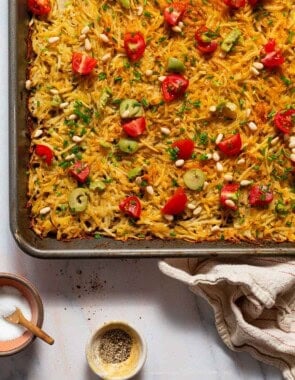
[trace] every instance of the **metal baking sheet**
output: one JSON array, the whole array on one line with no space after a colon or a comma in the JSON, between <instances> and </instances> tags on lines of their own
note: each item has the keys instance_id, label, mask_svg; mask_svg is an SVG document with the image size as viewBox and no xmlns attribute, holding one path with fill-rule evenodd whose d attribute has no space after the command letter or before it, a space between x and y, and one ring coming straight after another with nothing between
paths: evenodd
<instances>
[{"instance_id":1,"label":"metal baking sheet","mask_svg":"<svg viewBox=\"0 0 295 380\"><path fill-rule=\"evenodd\" d=\"M193 243L177 240L168 240L164 241L157 239L148 241L144 240L130 240L126 242L116 241L110 238L74 240L69 242L58 241L52 238L40 239L30 228L29 212L26 207L27 176L26 174L29 157L29 142L27 135L25 100L26 95L24 89L26 69L26 42L28 22L28 15L26 9L27 0L9 0L9 30L10 78L10 107L9 111L10 121L10 225L12 233L17 243L23 251L33 256L41 258L67 258L130 257L164 257L193 256L213 254L217 255L266 254L295 254L295 244L288 243L258 244L220 242Z\"/></svg>"}]
</instances>

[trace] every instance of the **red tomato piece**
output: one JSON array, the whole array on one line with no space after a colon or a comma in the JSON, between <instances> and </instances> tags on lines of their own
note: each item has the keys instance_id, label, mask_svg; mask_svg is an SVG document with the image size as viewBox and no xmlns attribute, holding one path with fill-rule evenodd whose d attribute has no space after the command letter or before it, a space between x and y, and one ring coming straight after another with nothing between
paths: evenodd
<instances>
[{"instance_id":1,"label":"red tomato piece","mask_svg":"<svg viewBox=\"0 0 295 380\"><path fill-rule=\"evenodd\" d=\"M248 2L251 6L255 6L258 2L258 0L248 0Z\"/></svg>"},{"instance_id":2,"label":"red tomato piece","mask_svg":"<svg viewBox=\"0 0 295 380\"><path fill-rule=\"evenodd\" d=\"M190 139L182 139L175 141L172 145L173 148L177 148L178 149L177 156L178 159L183 159L185 160L190 159L194 150L194 141Z\"/></svg>"},{"instance_id":3,"label":"red tomato piece","mask_svg":"<svg viewBox=\"0 0 295 380\"><path fill-rule=\"evenodd\" d=\"M284 133L286 134L290 134L292 130L292 126L295 126L295 109L290 109L290 110L279 112L275 115L274 120L275 126Z\"/></svg>"},{"instance_id":4,"label":"red tomato piece","mask_svg":"<svg viewBox=\"0 0 295 380\"><path fill-rule=\"evenodd\" d=\"M272 202L273 198L273 193L269 186L263 185L255 185L251 187L249 195L249 202L251 206L256 206L261 207L266 205Z\"/></svg>"},{"instance_id":5,"label":"red tomato piece","mask_svg":"<svg viewBox=\"0 0 295 380\"><path fill-rule=\"evenodd\" d=\"M145 132L146 128L146 121L144 117L140 117L124 124L123 123L123 128L126 133L127 134L132 137L137 137L141 135Z\"/></svg>"},{"instance_id":6,"label":"red tomato piece","mask_svg":"<svg viewBox=\"0 0 295 380\"><path fill-rule=\"evenodd\" d=\"M233 210L237 210L238 208L237 203L239 195L238 190L239 192L240 185L236 183L230 183L232 184L227 184L222 187L220 195L220 202L222 206L229 208ZM227 202L227 201L231 201L232 202Z\"/></svg>"},{"instance_id":7,"label":"red tomato piece","mask_svg":"<svg viewBox=\"0 0 295 380\"><path fill-rule=\"evenodd\" d=\"M164 10L164 18L167 24L171 26L176 26L183 17L185 13L187 6L188 5L184 2L175 2L167 6Z\"/></svg>"},{"instance_id":8,"label":"red tomato piece","mask_svg":"<svg viewBox=\"0 0 295 380\"><path fill-rule=\"evenodd\" d=\"M141 204L139 199L135 196L129 196L120 202L119 207L120 210L125 214L132 217L137 219L140 218L141 212Z\"/></svg>"},{"instance_id":9,"label":"red tomato piece","mask_svg":"<svg viewBox=\"0 0 295 380\"><path fill-rule=\"evenodd\" d=\"M236 134L227 138L223 140L219 143L217 145L220 150L226 155L229 156L233 156L239 154L241 150L242 146L242 142L241 137L239 133Z\"/></svg>"},{"instance_id":10,"label":"red tomato piece","mask_svg":"<svg viewBox=\"0 0 295 380\"><path fill-rule=\"evenodd\" d=\"M82 75L86 75L90 74L96 65L97 64L97 60L85 54L79 53L77 52L72 54L72 68L74 72Z\"/></svg>"},{"instance_id":11,"label":"red tomato piece","mask_svg":"<svg viewBox=\"0 0 295 380\"><path fill-rule=\"evenodd\" d=\"M80 183L84 183L87 179L90 173L90 169L88 165L89 164L84 163L80 161L78 161L70 168L69 173Z\"/></svg>"},{"instance_id":12,"label":"red tomato piece","mask_svg":"<svg viewBox=\"0 0 295 380\"><path fill-rule=\"evenodd\" d=\"M183 95L188 87L189 83L189 82L186 78L179 74L172 74L167 76L166 76L165 80L162 83L161 87L164 99L167 102L169 102L179 98Z\"/></svg>"},{"instance_id":13,"label":"red tomato piece","mask_svg":"<svg viewBox=\"0 0 295 380\"><path fill-rule=\"evenodd\" d=\"M178 188L175 192L173 196L169 198L165 205L162 209L161 212L164 214L172 215L176 215L182 213L184 210L188 199L183 188Z\"/></svg>"},{"instance_id":14,"label":"red tomato piece","mask_svg":"<svg viewBox=\"0 0 295 380\"><path fill-rule=\"evenodd\" d=\"M224 3L228 6L232 8L237 9L241 8L245 6L246 2L245 0L224 0Z\"/></svg>"},{"instance_id":15,"label":"red tomato piece","mask_svg":"<svg viewBox=\"0 0 295 380\"><path fill-rule=\"evenodd\" d=\"M50 1L48 0L28 0L28 7L31 12L36 15L42 16L43 15L47 15L51 10Z\"/></svg>"},{"instance_id":16,"label":"red tomato piece","mask_svg":"<svg viewBox=\"0 0 295 380\"><path fill-rule=\"evenodd\" d=\"M264 65L267 68L273 68L281 66L285 61L285 59L282 54L281 50L276 48L276 42L274 39L270 39L264 46L261 51L261 54L265 56L261 59L261 61Z\"/></svg>"},{"instance_id":17,"label":"red tomato piece","mask_svg":"<svg viewBox=\"0 0 295 380\"><path fill-rule=\"evenodd\" d=\"M52 150L48 146L40 144L37 144L35 148L35 153L40 157L45 160L45 162L49 165L51 165L54 155Z\"/></svg>"},{"instance_id":18,"label":"red tomato piece","mask_svg":"<svg viewBox=\"0 0 295 380\"><path fill-rule=\"evenodd\" d=\"M139 32L136 32L132 33L126 33L124 37L124 47L126 51L126 53L128 57L131 61L137 61L143 56L146 46L146 44L143 35Z\"/></svg>"},{"instance_id":19,"label":"red tomato piece","mask_svg":"<svg viewBox=\"0 0 295 380\"><path fill-rule=\"evenodd\" d=\"M197 49L201 51L203 53L211 53L215 51L217 49L218 45L216 41L212 41L214 39L209 36L215 34L204 25L202 26L196 30L195 34L195 38L197 42Z\"/></svg>"}]
</instances>

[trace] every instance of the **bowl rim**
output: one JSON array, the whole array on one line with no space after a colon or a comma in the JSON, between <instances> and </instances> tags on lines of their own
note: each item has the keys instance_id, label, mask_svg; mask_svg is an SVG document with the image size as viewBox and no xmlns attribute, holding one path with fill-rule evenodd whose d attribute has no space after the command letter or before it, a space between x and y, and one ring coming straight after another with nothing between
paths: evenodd
<instances>
[{"instance_id":1,"label":"bowl rim","mask_svg":"<svg viewBox=\"0 0 295 380\"><path fill-rule=\"evenodd\" d=\"M120 320L112 320L103 323L97 328L93 330L87 343L85 352L87 361L89 366L93 373L105 380L128 380L132 378L138 374L141 370L146 362L147 356L147 344L146 340L143 335L133 324L126 321ZM103 330L107 331L111 329L113 325L116 328L120 328L121 325L123 330L125 327L133 332L138 339L140 345L141 351L139 359L137 364L133 372L128 375L123 376L109 377L105 377L105 373L101 372L99 368L92 365L90 361L89 354L94 340Z\"/></svg>"},{"instance_id":2,"label":"bowl rim","mask_svg":"<svg viewBox=\"0 0 295 380\"><path fill-rule=\"evenodd\" d=\"M19 283L29 291L32 295L36 302L37 308L37 326L41 328L43 324L44 316L44 308L42 300L40 295L36 287L27 279L21 275L12 273L4 272L0 272L0 279L3 278L13 280ZM14 349L7 351L0 352L0 357L10 356L15 354L23 350L31 344L37 337L32 334L28 340L18 347Z\"/></svg>"}]
</instances>

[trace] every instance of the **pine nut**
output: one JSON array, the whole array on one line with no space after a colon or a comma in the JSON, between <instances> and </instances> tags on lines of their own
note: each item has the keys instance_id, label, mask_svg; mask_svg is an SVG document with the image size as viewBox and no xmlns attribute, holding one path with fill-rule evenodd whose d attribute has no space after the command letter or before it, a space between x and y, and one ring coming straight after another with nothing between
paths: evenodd
<instances>
[{"instance_id":1,"label":"pine nut","mask_svg":"<svg viewBox=\"0 0 295 380\"><path fill-rule=\"evenodd\" d=\"M276 144L279 140L279 137L278 136L276 137L271 140L271 144L272 146Z\"/></svg>"},{"instance_id":2,"label":"pine nut","mask_svg":"<svg viewBox=\"0 0 295 380\"><path fill-rule=\"evenodd\" d=\"M223 165L219 162L216 163L216 168L218 172L222 172L223 170Z\"/></svg>"},{"instance_id":3,"label":"pine nut","mask_svg":"<svg viewBox=\"0 0 295 380\"><path fill-rule=\"evenodd\" d=\"M174 119L174 124L179 124L181 120L178 116L177 118Z\"/></svg>"},{"instance_id":4,"label":"pine nut","mask_svg":"<svg viewBox=\"0 0 295 380\"><path fill-rule=\"evenodd\" d=\"M215 142L217 145L222 141L223 137L224 137L222 133L218 134L218 135L215 141Z\"/></svg>"},{"instance_id":5,"label":"pine nut","mask_svg":"<svg viewBox=\"0 0 295 380\"><path fill-rule=\"evenodd\" d=\"M258 129L256 124L253 122L249 122L248 124L248 128L249 127L251 131L256 131Z\"/></svg>"},{"instance_id":6,"label":"pine nut","mask_svg":"<svg viewBox=\"0 0 295 380\"><path fill-rule=\"evenodd\" d=\"M145 75L148 77L152 76L153 74L153 70L149 69L145 71Z\"/></svg>"},{"instance_id":7,"label":"pine nut","mask_svg":"<svg viewBox=\"0 0 295 380\"><path fill-rule=\"evenodd\" d=\"M253 183L251 182L253 181L247 180L242 180L240 183L240 185L244 187L244 186L248 186Z\"/></svg>"},{"instance_id":8,"label":"pine nut","mask_svg":"<svg viewBox=\"0 0 295 380\"><path fill-rule=\"evenodd\" d=\"M85 34L81 34L79 37L79 40L82 41L86 39L86 35Z\"/></svg>"},{"instance_id":9,"label":"pine nut","mask_svg":"<svg viewBox=\"0 0 295 380\"><path fill-rule=\"evenodd\" d=\"M174 26L173 28L172 26L172 31L176 32L177 33L181 33L182 32L182 28L181 28L178 26Z\"/></svg>"},{"instance_id":10,"label":"pine nut","mask_svg":"<svg viewBox=\"0 0 295 380\"><path fill-rule=\"evenodd\" d=\"M137 15L140 16L143 14L143 7L142 6L138 6L137 11Z\"/></svg>"},{"instance_id":11,"label":"pine nut","mask_svg":"<svg viewBox=\"0 0 295 380\"><path fill-rule=\"evenodd\" d=\"M212 154L210 153L206 153L207 159L208 160L212 159Z\"/></svg>"},{"instance_id":12,"label":"pine nut","mask_svg":"<svg viewBox=\"0 0 295 380\"><path fill-rule=\"evenodd\" d=\"M57 37L52 37L48 38L48 43L52 44L58 42L60 39L60 37L55 36Z\"/></svg>"},{"instance_id":13,"label":"pine nut","mask_svg":"<svg viewBox=\"0 0 295 380\"><path fill-rule=\"evenodd\" d=\"M65 158L66 161L69 161L75 158L75 154L69 154L71 155L67 155Z\"/></svg>"},{"instance_id":14,"label":"pine nut","mask_svg":"<svg viewBox=\"0 0 295 380\"><path fill-rule=\"evenodd\" d=\"M51 208L49 207L45 207L40 210L40 215L44 215L48 214L51 210Z\"/></svg>"},{"instance_id":15,"label":"pine nut","mask_svg":"<svg viewBox=\"0 0 295 380\"><path fill-rule=\"evenodd\" d=\"M142 182L142 178L140 177L136 177L135 182L137 185L141 185Z\"/></svg>"},{"instance_id":16,"label":"pine nut","mask_svg":"<svg viewBox=\"0 0 295 380\"><path fill-rule=\"evenodd\" d=\"M212 156L213 160L217 162L220 160L220 156L218 152L214 152Z\"/></svg>"},{"instance_id":17,"label":"pine nut","mask_svg":"<svg viewBox=\"0 0 295 380\"><path fill-rule=\"evenodd\" d=\"M216 112L217 108L214 104L213 106L211 106L209 107L209 111L213 113Z\"/></svg>"},{"instance_id":18,"label":"pine nut","mask_svg":"<svg viewBox=\"0 0 295 380\"><path fill-rule=\"evenodd\" d=\"M161 132L165 135L169 135L171 131L169 131L171 130L165 127L161 127Z\"/></svg>"},{"instance_id":19,"label":"pine nut","mask_svg":"<svg viewBox=\"0 0 295 380\"><path fill-rule=\"evenodd\" d=\"M203 189L206 189L208 187L209 183L206 181L205 180L203 187Z\"/></svg>"},{"instance_id":20,"label":"pine nut","mask_svg":"<svg viewBox=\"0 0 295 380\"><path fill-rule=\"evenodd\" d=\"M241 165L245 163L245 159L243 158L242 158L238 160L237 163L239 165Z\"/></svg>"},{"instance_id":21,"label":"pine nut","mask_svg":"<svg viewBox=\"0 0 295 380\"><path fill-rule=\"evenodd\" d=\"M294 162L295 162L295 155L293 152L290 156L291 161Z\"/></svg>"},{"instance_id":22,"label":"pine nut","mask_svg":"<svg viewBox=\"0 0 295 380\"><path fill-rule=\"evenodd\" d=\"M101 58L102 62L104 62L108 61L111 57L111 53L107 53Z\"/></svg>"},{"instance_id":23,"label":"pine nut","mask_svg":"<svg viewBox=\"0 0 295 380\"><path fill-rule=\"evenodd\" d=\"M85 41L84 46L86 51L90 51L92 48L91 42L90 42L88 38L86 38Z\"/></svg>"},{"instance_id":24,"label":"pine nut","mask_svg":"<svg viewBox=\"0 0 295 380\"><path fill-rule=\"evenodd\" d=\"M182 159L180 159L176 161L175 164L176 167L182 167L183 166L185 161Z\"/></svg>"},{"instance_id":25,"label":"pine nut","mask_svg":"<svg viewBox=\"0 0 295 380\"><path fill-rule=\"evenodd\" d=\"M109 39L107 35L102 33L103 34L99 34L99 36L100 40L106 43L109 42Z\"/></svg>"},{"instance_id":26,"label":"pine nut","mask_svg":"<svg viewBox=\"0 0 295 380\"><path fill-rule=\"evenodd\" d=\"M25 83L25 86L26 90L30 90L31 88L32 83L31 80L27 80Z\"/></svg>"},{"instance_id":27,"label":"pine nut","mask_svg":"<svg viewBox=\"0 0 295 380\"><path fill-rule=\"evenodd\" d=\"M234 202L235 201L233 201L229 199L227 200L225 200L225 205L231 208L235 208L236 206Z\"/></svg>"},{"instance_id":28,"label":"pine nut","mask_svg":"<svg viewBox=\"0 0 295 380\"><path fill-rule=\"evenodd\" d=\"M295 153L295 148L292 148L291 152L292 150L292 153Z\"/></svg>"},{"instance_id":29,"label":"pine nut","mask_svg":"<svg viewBox=\"0 0 295 380\"><path fill-rule=\"evenodd\" d=\"M34 134L34 138L38 138L39 137L43 134L43 130L39 129L35 131Z\"/></svg>"},{"instance_id":30,"label":"pine nut","mask_svg":"<svg viewBox=\"0 0 295 380\"><path fill-rule=\"evenodd\" d=\"M229 182L233 181L233 175L229 173L224 175L224 179Z\"/></svg>"},{"instance_id":31,"label":"pine nut","mask_svg":"<svg viewBox=\"0 0 295 380\"><path fill-rule=\"evenodd\" d=\"M196 206L196 205L192 203L188 203L187 206L187 208L191 210L195 210Z\"/></svg>"},{"instance_id":32,"label":"pine nut","mask_svg":"<svg viewBox=\"0 0 295 380\"><path fill-rule=\"evenodd\" d=\"M295 136L291 136L289 142L289 148L294 148L295 146Z\"/></svg>"},{"instance_id":33,"label":"pine nut","mask_svg":"<svg viewBox=\"0 0 295 380\"><path fill-rule=\"evenodd\" d=\"M161 83L162 82L166 79L166 76L159 76L158 79Z\"/></svg>"},{"instance_id":34,"label":"pine nut","mask_svg":"<svg viewBox=\"0 0 295 380\"><path fill-rule=\"evenodd\" d=\"M170 222L172 222L174 220L174 216L173 215L165 214L163 215L166 220Z\"/></svg>"},{"instance_id":35,"label":"pine nut","mask_svg":"<svg viewBox=\"0 0 295 380\"><path fill-rule=\"evenodd\" d=\"M247 109L246 109L245 113L246 111L246 117L249 117L251 113L251 109L249 108Z\"/></svg>"},{"instance_id":36,"label":"pine nut","mask_svg":"<svg viewBox=\"0 0 295 380\"><path fill-rule=\"evenodd\" d=\"M89 26L87 25L81 30L81 34L87 34L90 30Z\"/></svg>"},{"instance_id":37,"label":"pine nut","mask_svg":"<svg viewBox=\"0 0 295 380\"><path fill-rule=\"evenodd\" d=\"M68 120L76 120L77 119L77 115L75 114L71 114L68 118Z\"/></svg>"},{"instance_id":38,"label":"pine nut","mask_svg":"<svg viewBox=\"0 0 295 380\"><path fill-rule=\"evenodd\" d=\"M193 211L193 215L195 216L199 215L202 211L202 207L200 206L199 206Z\"/></svg>"},{"instance_id":39,"label":"pine nut","mask_svg":"<svg viewBox=\"0 0 295 380\"><path fill-rule=\"evenodd\" d=\"M75 135L72 137L72 141L78 143L82 141L82 138L79 136Z\"/></svg>"},{"instance_id":40,"label":"pine nut","mask_svg":"<svg viewBox=\"0 0 295 380\"><path fill-rule=\"evenodd\" d=\"M146 192L151 195L155 194L154 193L154 190L152 186L147 186L146 188Z\"/></svg>"},{"instance_id":41,"label":"pine nut","mask_svg":"<svg viewBox=\"0 0 295 380\"><path fill-rule=\"evenodd\" d=\"M34 18L32 18L29 23L30 24L28 24L30 28L34 23Z\"/></svg>"},{"instance_id":42,"label":"pine nut","mask_svg":"<svg viewBox=\"0 0 295 380\"><path fill-rule=\"evenodd\" d=\"M260 73L256 68L252 66L250 70L253 74L258 76Z\"/></svg>"},{"instance_id":43,"label":"pine nut","mask_svg":"<svg viewBox=\"0 0 295 380\"><path fill-rule=\"evenodd\" d=\"M50 89L50 93L53 95L58 95L59 93L60 92L56 89Z\"/></svg>"},{"instance_id":44,"label":"pine nut","mask_svg":"<svg viewBox=\"0 0 295 380\"><path fill-rule=\"evenodd\" d=\"M254 62L253 65L254 68L260 70L262 70L264 67L263 63L259 62Z\"/></svg>"},{"instance_id":45,"label":"pine nut","mask_svg":"<svg viewBox=\"0 0 295 380\"><path fill-rule=\"evenodd\" d=\"M212 232L216 232L220 230L220 227L216 225L212 227L211 230Z\"/></svg>"},{"instance_id":46,"label":"pine nut","mask_svg":"<svg viewBox=\"0 0 295 380\"><path fill-rule=\"evenodd\" d=\"M70 104L68 102L64 102L60 104L59 107L61 109L67 108L66 107Z\"/></svg>"},{"instance_id":47,"label":"pine nut","mask_svg":"<svg viewBox=\"0 0 295 380\"><path fill-rule=\"evenodd\" d=\"M184 24L181 20L178 24L178 26L182 29L184 26Z\"/></svg>"}]
</instances>

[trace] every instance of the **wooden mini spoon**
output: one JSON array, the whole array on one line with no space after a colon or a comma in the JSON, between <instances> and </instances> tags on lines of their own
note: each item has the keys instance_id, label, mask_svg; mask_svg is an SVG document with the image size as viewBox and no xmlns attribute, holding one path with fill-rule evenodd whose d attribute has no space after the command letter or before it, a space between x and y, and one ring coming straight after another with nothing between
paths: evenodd
<instances>
[{"instance_id":1,"label":"wooden mini spoon","mask_svg":"<svg viewBox=\"0 0 295 380\"><path fill-rule=\"evenodd\" d=\"M26 319L23 314L19 308L16 308L16 309L13 313L6 317L5 318L8 322L21 325L26 328L36 336L38 337L47 343L51 345L54 343L54 339L47 335L44 331L34 324Z\"/></svg>"}]
</instances>

